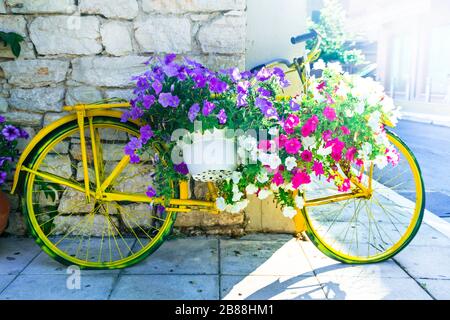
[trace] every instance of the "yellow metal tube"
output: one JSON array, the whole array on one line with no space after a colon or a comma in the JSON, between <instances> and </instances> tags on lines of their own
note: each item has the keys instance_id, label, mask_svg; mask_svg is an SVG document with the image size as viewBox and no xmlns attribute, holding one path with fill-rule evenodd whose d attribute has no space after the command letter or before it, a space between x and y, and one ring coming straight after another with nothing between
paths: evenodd
<instances>
[{"instance_id":1,"label":"yellow metal tube","mask_svg":"<svg viewBox=\"0 0 450 320\"><path fill-rule=\"evenodd\" d=\"M111 184L130 162L130 157L127 155L125 155L111 173L104 181L101 186L100 189L101 192L105 191Z\"/></svg>"},{"instance_id":2,"label":"yellow metal tube","mask_svg":"<svg viewBox=\"0 0 450 320\"><path fill-rule=\"evenodd\" d=\"M87 156L86 143L84 125L84 120L85 114L84 110L82 110L77 112L77 116L78 124L80 132L80 145L82 157L82 161L84 176L85 191L86 199L89 204L90 201L90 195L89 176L88 169Z\"/></svg>"}]
</instances>

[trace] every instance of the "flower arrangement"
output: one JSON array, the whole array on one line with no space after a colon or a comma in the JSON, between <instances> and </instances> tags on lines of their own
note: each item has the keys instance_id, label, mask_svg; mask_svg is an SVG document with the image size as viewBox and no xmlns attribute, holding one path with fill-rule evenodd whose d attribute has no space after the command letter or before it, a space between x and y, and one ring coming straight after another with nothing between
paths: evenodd
<instances>
[{"instance_id":1,"label":"flower arrangement","mask_svg":"<svg viewBox=\"0 0 450 320\"><path fill-rule=\"evenodd\" d=\"M132 162L137 162L142 153L159 143L169 146L159 154L153 185L148 188L147 195L151 197L158 195L169 199L172 191L168 180L189 179L189 172L185 163L172 157L180 142L170 138L170 134L179 128L192 132L200 130L195 126L196 120L202 124L201 133L215 128L240 130L236 137L238 165L229 177L218 182L219 197L216 204L220 210L237 213L248 205L247 195L255 194L261 200L273 195L286 217L293 217L303 206L302 190L314 179L326 179L334 182L339 191L345 192L350 189L350 181L337 175L338 166L350 165L361 166L370 160L380 167L398 163L398 155L394 147L388 142L382 121L397 122L398 110L391 99L384 94L382 86L370 79L344 73L339 64L320 61L314 64L314 68L322 70L322 77L308 79L306 92L296 97L282 97L283 89L289 85L282 70L278 68L263 68L253 74L249 72L240 72L236 68L214 72L194 61L185 58L182 64L173 54L149 60L149 71L134 78L136 82L135 97L131 102L131 109L124 116L123 121L130 119L140 119L146 124L141 127L141 138L132 138L125 148L125 153L130 155ZM265 137L261 137L261 132L267 133Z\"/></svg>"},{"instance_id":2,"label":"flower arrangement","mask_svg":"<svg viewBox=\"0 0 450 320\"><path fill-rule=\"evenodd\" d=\"M28 139L28 133L22 129L7 123L4 117L0 115L0 186L6 182L7 177L7 173L13 169L13 165L18 156L17 144L19 139Z\"/></svg>"}]
</instances>

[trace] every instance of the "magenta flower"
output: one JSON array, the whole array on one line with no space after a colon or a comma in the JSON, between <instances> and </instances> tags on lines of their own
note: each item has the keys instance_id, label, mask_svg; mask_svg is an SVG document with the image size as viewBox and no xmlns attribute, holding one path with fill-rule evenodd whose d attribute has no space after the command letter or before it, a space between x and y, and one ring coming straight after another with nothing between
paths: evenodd
<instances>
[{"instance_id":1,"label":"magenta flower","mask_svg":"<svg viewBox=\"0 0 450 320\"><path fill-rule=\"evenodd\" d=\"M299 123L300 122L298 117L295 115L289 115L285 121L284 120L283 128L287 134L292 134L294 133L294 129Z\"/></svg>"},{"instance_id":2,"label":"magenta flower","mask_svg":"<svg viewBox=\"0 0 450 320\"><path fill-rule=\"evenodd\" d=\"M258 145L258 149L259 149L266 152L267 151L271 150L271 141L269 140L261 140Z\"/></svg>"},{"instance_id":3,"label":"magenta flower","mask_svg":"<svg viewBox=\"0 0 450 320\"><path fill-rule=\"evenodd\" d=\"M301 147L301 145L300 141L296 138L292 138L286 141L284 146L287 153L290 154L297 154L299 151Z\"/></svg>"},{"instance_id":4,"label":"magenta flower","mask_svg":"<svg viewBox=\"0 0 450 320\"><path fill-rule=\"evenodd\" d=\"M214 77L210 80L209 87L210 91L216 93L222 93L226 91L228 87L227 83L215 77Z\"/></svg>"},{"instance_id":5,"label":"magenta flower","mask_svg":"<svg viewBox=\"0 0 450 320\"><path fill-rule=\"evenodd\" d=\"M179 173L183 175L187 175L189 172L188 168L186 164L187 163L182 162L179 164L174 165L174 170Z\"/></svg>"},{"instance_id":6,"label":"magenta flower","mask_svg":"<svg viewBox=\"0 0 450 320\"><path fill-rule=\"evenodd\" d=\"M224 109L221 109L218 114L217 117L220 125L221 123L222 125L226 123L227 121L227 115Z\"/></svg>"},{"instance_id":7,"label":"magenta flower","mask_svg":"<svg viewBox=\"0 0 450 320\"><path fill-rule=\"evenodd\" d=\"M158 102L165 108L169 106L172 107L176 108L179 104L180 101L178 97L176 96L174 96L170 93L161 93L159 97Z\"/></svg>"},{"instance_id":8,"label":"magenta flower","mask_svg":"<svg viewBox=\"0 0 450 320\"><path fill-rule=\"evenodd\" d=\"M280 136L276 137L273 139L278 149L284 148L287 141L288 140L286 135L281 134Z\"/></svg>"},{"instance_id":9,"label":"magenta flower","mask_svg":"<svg viewBox=\"0 0 450 320\"><path fill-rule=\"evenodd\" d=\"M322 81L316 88L318 89L316 90L322 91L326 86L326 82L324 81Z\"/></svg>"},{"instance_id":10,"label":"magenta flower","mask_svg":"<svg viewBox=\"0 0 450 320\"><path fill-rule=\"evenodd\" d=\"M2 133L4 137L7 141L13 141L20 137L20 130L17 128L11 125L7 125L3 128Z\"/></svg>"},{"instance_id":11,"label":"magenta flower","mask_svg":"<svg viewBox=\"0 0 450 320\"><path fill-rule=\"evenodd\" d=\"M331 156L335 161L340 161L342 158L342 152L345 147L345 143L341 141L337 138L334 138L326 143L325 146L326 148L330 146L332 147L332 151Z\"/></svg>"},{"instance_id":12,"label":"magenta flower","mask_svg":"<svg viewBox=\"0 0 450 320\"><path fill-rule=\"evenodd\" d=\"M349 135L350 134L350 130L345 126L341 126L341 128L340 128L342 133L345 135Z\"/></svg>"},{"instance_id":13,"label":"magenta flower","mask_svg":"<svg viewBox=\"0 0 450 320\"><path fill-rule=\"evenodd\" d=\"M325 142L330 140L332 137L332 131L330 130L326 130L322 133L322 137Z\"/></svg>"},{"instance_id":14,"label":"magenta flower","mask_svg":"<svg viewBox=\"0 0 450 320\"><path fill-rule=\"evenodd\" d=\"M300 185L307 184L308 184L311 182L311 178L310 177L307 173L302 171L298 171L293 177L292 180L292 184L293 188L297 189Z\"/></svg>"},{"instance_id":15,"label":"magenta flower","mask_svg":"<svg viewBox=\"0 0 450 320\"><path fill-rule=\"evenodd\" d=\"M354 147L349 147L345 155L346 160L351 161L353 161L355 156L357 152L357 149Z\"/></svg>"},{"instance_id":16,"label":"magenta flower","mask_svg":"<svg viewBox=\"0 0 450 320\"><path fill-rule=\"evenodd\" d=\"M282 185L284 183L284 179L281 173L279 172L275 173L275 174L272 179L272 182L278 186Z\"/></svg>"},{"instance_id":17,"label":"magenta flower","mask_svg":"<svg viewBox=\"0 0 450 320\"><path fill-rule=\"evenodd\" d=\"M190 107L188 114L188 119L191 121L189 122L194 122L197 116L200 111L200 106L197 102Z\"/></svg>"},{"instance_id":18,"label":"magenta flower","mask_svg":"<svg viewBox=\"0 0 450 320\"><path fill-rule=\"evenodd\" d=\"M315 132L317 128L319 121L317 115L314 115L306 121L301 130L303 138L304 137L306 137Z\"/></svg>"},{"instance_id":19,"label":"magenta flower","mask_svg":"<svg viewBox=\"0 0 450 320\"><path fill-rule=\"evenodd\" d=\"M323 166L321 162L317 161L314 161L314 163L312 167L312 170L315 174L317 176L324 174Z\"/></svg>"},{"instance_id":20,"label":"magenta flower","mask_svg":"<svg viewBox=\"0 0 450 320\"><path fill-rule=\"evenodd\" d=\"M350 190L351 186L350 180L348 178L346 179L345 179L341 186L338 187L338 191L343 192L348 192L346 191Z\"/></svg>"},{"instance_id":21,"label":"magenta flower","mask_svg":"<svg viewBox=\"0 0 450 320\"><path fill-rule=\"evenodd\" d=\"M205 99L203 106L202 113L205 117L210 115L215 108L216 107L215 104L206 100Z\"/></svg>"},{"instance_id":22,"label":"magenta flower","mask_svg":"<svg viewBox=\"0 0 450 320\"><path fill-rule=\"evenodd\" d=\"M156 190L151 186L148 186L146 193L147 196L151 198L156 196L157 194Z\"/></svg>"},{"instance_id":23,"label":"magenta flower","mask_svg":"<svg viewBox=\"0 0 450 320\"><path fill-rule=\"evenodd\" d=\"M301 153L301 157L303 161L307 162L311 162L312 158L312 154L311 151L307 150L305 150Z\"/></svg>"},{"instance_id":24,"label":"magenta flower","mask_svg":"<svg viewBox=\"0 0 450 320\"><path fill-rule=\"evenodd\" d=\"M324 110L323 113L326 118L330 121L334 121L336 118L336 114L335 109L327 106Z\"/></svg>"},{"instance_id":25,"label":"magenta flower","mask_svg":"<svg viewBox=\"0 0 450 320\"><path fill-rule=\"evenodd\" d=\"M154 135L154 134L150 126L151 125L146 125L142 127L141 126L140 131L142 144L146 144Z\"/></svg>"}]
</instances>

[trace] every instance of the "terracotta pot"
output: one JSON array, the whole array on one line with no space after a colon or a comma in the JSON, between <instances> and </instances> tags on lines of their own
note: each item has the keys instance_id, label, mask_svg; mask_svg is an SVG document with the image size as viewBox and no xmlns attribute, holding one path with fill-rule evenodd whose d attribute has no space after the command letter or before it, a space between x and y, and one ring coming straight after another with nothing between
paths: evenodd
<instances>
[{"instance_id":1,"label":"terracotta pot","mask_svg":"<svg viewBox=\"0 0 450 320\"><path fill-rule=\"evenodd\" d=\"M0 233L1 235L4 231L7 225L10 211L10 203L8 197L4 193L0 191Z\"/></svg>"}]
</instances>

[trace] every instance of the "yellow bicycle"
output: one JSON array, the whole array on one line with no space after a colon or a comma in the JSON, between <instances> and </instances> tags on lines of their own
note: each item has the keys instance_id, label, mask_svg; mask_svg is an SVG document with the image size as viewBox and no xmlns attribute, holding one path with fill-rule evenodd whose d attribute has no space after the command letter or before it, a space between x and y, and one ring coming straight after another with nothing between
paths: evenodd
<instances>
[{"instance_id":1,"label":"yellow bicycle","mask_svg":"<svg viewBox=\"0 0 450 320\"><path fill-rule=\"evenodd\" d=\"M189 198L188 182L182 181L172 181L173 194L168 206L162 207L164 199L147 197L143 192L151 181L158 155L166 146L156 144L140 163L131 164L129 156L123 154L123 148L130 138L139 135L139 123L131 121L121 122L122 108L130 107L128 103L78 105L64 107L70 114L42 129L25 149L17 165L12 192L22 193L23 207L31 233L44 251L60 262L91 269L110 269L127 267L140 261L156 250L170 234L178 212L188 212L195 209L217 214L215 199L217 192L214 183L208 183L209 201ZM306 206L293 218L298 235L304 231L315 245L328 256L346 263L370 263L386 260L402 250L412 239L420 227L425 203L423 183L419 167L411 151L395 134L388 132L388 139L398 149L401 161L397 166L379 170L372 164L365 168L353 167L345 163L340 163L340 175L351 178L352 184L351 191L344 193L338 192L334 184L316 180L304 194ZM283 66L288 75L295 75L298 88L305 83L308 76L307 66L318 57L320 40L314 32L291 39L294 44L314 37L318 38L315 47L308 55L289 64L275 62L270 65ZM362 174L362 180L354 179Z\"/></svg>"}]
</instances>

